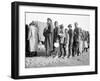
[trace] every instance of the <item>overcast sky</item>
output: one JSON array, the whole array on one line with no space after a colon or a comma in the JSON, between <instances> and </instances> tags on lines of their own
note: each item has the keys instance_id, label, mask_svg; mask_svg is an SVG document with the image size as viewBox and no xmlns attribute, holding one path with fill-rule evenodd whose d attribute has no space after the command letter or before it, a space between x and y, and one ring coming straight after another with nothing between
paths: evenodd
<instances>
[{"instance_id":1,"label":"overcast sky","mask_svg":"<svg viewBox=\"0 0 100 81\"><path fill-rule=\"evenodd\" d=\"M68 14L65 15L61 14L51 14L37 13L26 13L26 24L28 24L33 20L44 22L48 21L47 20L47 18L51 18L53 22L56 21L58 21L59 24L63 24L65 28L66 26L67 28L68 24L72 24L73 27L72 27L74 30L74 24L76 21L79 25L79 27L83 28L81 29L89 30L90 22L90 16L88 15L77 15L73 14L75 15L70 14L72 15Z\"/></svg>"}]
</instances>

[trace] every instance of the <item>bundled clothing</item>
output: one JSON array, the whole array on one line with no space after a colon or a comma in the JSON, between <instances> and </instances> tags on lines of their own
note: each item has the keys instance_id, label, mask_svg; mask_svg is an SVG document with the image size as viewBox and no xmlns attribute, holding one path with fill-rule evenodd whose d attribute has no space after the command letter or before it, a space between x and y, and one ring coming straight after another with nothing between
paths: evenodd
<instances>
[{"instance_id":1,"label":"bundled clothing","mask_svg":"<svg viewBox=\"0 0 100 81\"><path fill-rule=\"evenodd\" d=\"M59 33L60 41L60 56L59 57L63 56L64 58L66 55L66 51L65 44L66 46L65 41L65 34L63 29L59 29Z\"/></svg>"}]
</instances>

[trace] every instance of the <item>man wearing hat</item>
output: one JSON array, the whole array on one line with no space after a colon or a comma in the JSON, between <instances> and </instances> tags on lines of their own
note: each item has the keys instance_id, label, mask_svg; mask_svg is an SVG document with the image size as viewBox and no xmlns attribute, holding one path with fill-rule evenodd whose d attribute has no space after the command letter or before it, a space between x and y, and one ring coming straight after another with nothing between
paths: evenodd
<instances>
[{"instance_id":1,"label":"man wearing hat","mask_svg":"<svg viewBox=\"0 0 100 81\"><path fill-rule=\"evenodd\" d=\"M77 53L77 57L79 54L79 32L78 23L76 21L74 24L75 26L73 39L73 55L74 57Z\"/></svg>"},{"instance_id":2,"label":"man wearing hat","mask_svg":"<svg viewBox=\"0 0 100 81\"><path fill-rule=\"evenodd\" d=\"M68 29L69 38L69 42L68 49L69 53L68 54L68 59L71 55L72 57L72 48L73 40L73 36L72 25L70 24L68 25L69 31Z\"/></svg>"}]
</instances>

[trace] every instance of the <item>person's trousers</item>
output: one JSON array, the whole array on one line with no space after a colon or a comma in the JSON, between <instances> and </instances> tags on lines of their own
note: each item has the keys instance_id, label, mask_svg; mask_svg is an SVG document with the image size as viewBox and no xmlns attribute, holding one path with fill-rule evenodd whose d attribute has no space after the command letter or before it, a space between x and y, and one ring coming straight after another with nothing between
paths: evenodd
<instances>
[{"instance_id":1,"label":"person's trousers","mask_svg":"<svg viewBox=\"0 0 100 81\"><path fill-rule=\"evenodd\" d=\"M60 56L58 57L64 56L62 57L66 56L66 49L64 44L60 44Z\"/></svg>"},{"instance_id":2,"label":"person's trousers","mask_svg":"<svg viewBox=\"0 0 100 81\"><path fill-rule=\"evenodd\" d=\"M72 44L73 43L69 42L68 49L69 54L68 55L68 59L71 55L72 57Z\"/></svg>"},{"instance_id":3,"label":"person's trousers","mask_svg":"<svg viewBox=\"0 0 100 81\"><path fill-rule=\"evenodd\" d=\"M73 45L74 52L74 56L75 55L79 56L79 42L77 41L75 41Z\"/></svg>"}]
</instances>

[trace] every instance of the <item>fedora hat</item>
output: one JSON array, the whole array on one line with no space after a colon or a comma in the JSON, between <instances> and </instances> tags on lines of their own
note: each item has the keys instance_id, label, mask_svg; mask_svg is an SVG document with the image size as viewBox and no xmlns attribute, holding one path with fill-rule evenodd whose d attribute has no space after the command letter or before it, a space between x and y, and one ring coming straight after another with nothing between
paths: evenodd
<instances>
[{"instance_id":1,"label":"fedora hat","mask_svg":"<svg viewBox=\"0 0 100 81\"><path fill-rule=\"evenodd\" d=\"M69 29L71 27L72 29L72 25L70 23L68 26Z\"/></svg>"},{"instance_id":2,"label":"fedora hat","mask_svg":"<svg viewBox=\"0 0 100 81\"><path fill-rule=\"evenodd\" d=\"M64 28L63 24L61 24L60 27L61 29Z\"/></svg>"}]
</instances>

